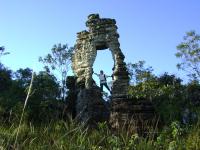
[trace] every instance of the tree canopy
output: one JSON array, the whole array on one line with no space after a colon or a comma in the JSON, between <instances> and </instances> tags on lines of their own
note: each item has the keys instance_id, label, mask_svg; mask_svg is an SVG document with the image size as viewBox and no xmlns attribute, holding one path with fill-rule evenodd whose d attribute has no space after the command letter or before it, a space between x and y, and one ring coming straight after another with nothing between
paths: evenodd
<instances>
[{"instance_id":1,"label":"tree canopy","mask_svg":"<svg viewBox=\"0 0 200 150\"><path fill-rule=\"evenodd\" d=\"M181 59L181 62L177 64L177 66L178 68L183 70L187 72L188 76L195 80L200 80L200 35L198 34L194 31L189 31L191 32L186 32L186 34L183 38L183 42L182 42L177 46L177 50L176 57Z\"/></svg>"},{"instance_id":2,"label":"tree canopy","mask_svg":"<svg viewBox=\"0 0 200 150\"><path fill-rule=\"evenodd\" d=\"M57 44L59 45L54 45L52 49L51 48L51 53L47 54L44 58L40 57L39 56L39 61L43 63L44 65L45 70L50 73L56 73L53 71L57 71L59 73L58 78L60 82L61 88L61 96L63 100L65 100L66 94L65 95L67 87L66 86L66 81L67 75L69 68L69 66L71 62L71 58L74 48L72 47L69 48L67 44L61 45L63 44Z\"/></svg>"}]
</instances>

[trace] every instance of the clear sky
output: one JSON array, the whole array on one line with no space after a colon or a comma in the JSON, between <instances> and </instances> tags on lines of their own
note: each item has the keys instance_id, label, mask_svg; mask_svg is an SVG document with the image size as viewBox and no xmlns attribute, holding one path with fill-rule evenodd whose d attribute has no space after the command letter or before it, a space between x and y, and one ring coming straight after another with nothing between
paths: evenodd
<instances>
[{"instance_id":1,"label":"clear sky","mask_svg":"<svg viewBox=\"0 0 200 150\"><path fill-rule=\"evenodd\" d=\"M37 71L42 70L42 66L38 61L38 56L44 56L51 51L50 50L55 43L68 43L70 47L75 44L77 32L87 29L85 23L89 14L94 13L99 13L101 17L116 19L120 36L120 40L121 48L126 58L125 61L134 63L140 60L145 60L148 66L152 66L158 75L167 72L176 74L182 77L184 72L179 72L176 67L178 60L175 56L176 51L176 47L181 41L186 31L195 30L200 34L200 0L97 0L24 0L0 0L0 16L1 20L0 27L0 45L4 46L11 54L3 57L1 61L8 67L13 70L16 70L20 68L30 67ZM108 50L99 52L94 68L97 73L101 68L108 74L110 74L113 62L111 57L111 53Z\"/></svg>"}]
</instances>

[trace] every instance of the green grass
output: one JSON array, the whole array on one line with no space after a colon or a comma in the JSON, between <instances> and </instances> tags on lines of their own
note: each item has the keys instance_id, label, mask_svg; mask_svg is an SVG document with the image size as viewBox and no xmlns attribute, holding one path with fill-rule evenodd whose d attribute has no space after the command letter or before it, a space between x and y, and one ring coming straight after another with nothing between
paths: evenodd
<instances>
[{"instance_id":1,"label":"green grass","mask_svg":"<svg viewBox=\"0 0 200 150\"><path fill-rule=\"evenodd\" d=\"M0 150L6 149L29 150L66 150L160 150L164 149L169 150L200 150L200 129L199 124L190 127L184 128L179 128L178 123L171 127L165 127L155 138L152 133L145 137L139 137L137 133L130 133L124 130L113 131L108 128L104 123L99 124L98 129L90 129L82 125L78 125L72 122L67 122L62 121L54 123L54 121L48 125L44 125L39 127L34 126L31 124L24 124L20 125L19 134L15 145L15 138L18 130L18 126L13 124L9 127L5 125L0 125Z\"/></svg>"}]
</instances>

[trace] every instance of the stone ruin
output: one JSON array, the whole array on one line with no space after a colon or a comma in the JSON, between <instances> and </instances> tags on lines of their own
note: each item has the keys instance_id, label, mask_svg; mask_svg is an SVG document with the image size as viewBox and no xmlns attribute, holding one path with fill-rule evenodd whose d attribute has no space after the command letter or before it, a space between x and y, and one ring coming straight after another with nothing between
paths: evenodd
<instances>
[{"instance_id":1,"label":"stone ruin","mask_svg":"<svg viewBox=\"0 0 200 150\"><path fill-rule=\"evenodd\" d=\"M136 105L134 101L127 98L127 94L129 83L129 78L128 73L124 59L125 58L120 48L120 44L118 39L119 35L117 32L118 27L116 25L116 21L113 19L104 18L100 18L98 14L90 14L87 19L86 26L90 29L77 33L77 38L75 48L75 52L72 58L72 68L76 77L77 97L75 104L76 113L76 117L82 122L91 122L108 121L113 128L119 128L120 124L124 124L128 120L132 120L133 115L142 112L141 114L144 114L144 109L148 114L152 114L152 107L146 107L142 104ZM114 63L113 70L113 77L114 75L112 90L112 96L110 104L108 104L103 100L101 92L99 87L95 84L92 77L93 73L93 65L97 55L97 50L103 50L108 49L111 51Z\"/></svg>"},{"instance_id":2,"label":"stone ruin","mask_svg":"<svg viewBox=\"0 0 200 150\"><path fill-rule=\"evenodd\" d=\"M88 20L85 25L89 28L89 31L84 31L77 33L77 39L75 47L75 54L73 58L72 68L73 68L75 74L78 77L77 82L79 84L83 84L83 86L87 89L89 89L93 87L93 81L92 77L93 71L93 65L97 55L97 50L101 50L108 49L111 51L114 62L113 71L114 80L112 90L112 96L115 97L123 97L127 95L127 89L129 84L129 80L128 73L126 68L126 64L124 62L124 58L125 58L120 48L120 44L118 40L119 36L118 32L117 34L117 28L115 19L100 18L98 14L92 14L88 16Z\"/></svg>"}]
</instances>

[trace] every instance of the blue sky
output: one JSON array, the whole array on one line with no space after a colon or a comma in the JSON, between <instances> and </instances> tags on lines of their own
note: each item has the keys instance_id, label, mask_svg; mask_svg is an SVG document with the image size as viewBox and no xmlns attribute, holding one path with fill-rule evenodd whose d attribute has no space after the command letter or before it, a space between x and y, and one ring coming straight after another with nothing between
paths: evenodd
<instances>
[{"instance_id":1,"label":"blue sky","mask_svg":"<svg viewBox=\"0 0 200 150\"><path fill-rule=\"evenodd\" d=\"M140 60L145 60L148 66L152 66L158 75L166 72L173 73L183 78L184 78L184 72L181 72L176 69L176 65L179 60L175 57L176 47L181 41L186 31L195 30L200 33L200 0L100 0L96 1L92 0L75 0L71 1L63 0L0 0L0 16L1 20L0 27L0 45L4 45L11 54L0 59L5 65L11 69L16 70L20 68L30 67L37 71L42 70L42 66L38 61L38 56L44 56L51 51L50 50L55 43L68 43L70 47L75 44L77 32L87 29L85 23L89 14L94 13L99 13L101 17L108 18L112 18L116 19L118 27L118 31L120 35L120 40L121 48L126 58L125 61L134 63ZM107 74L111 74L112 60L111 54L108 50L104 51L98 52L98 56L93 69L97 72L102 68Z\"/></svg>"}]
</instances>

